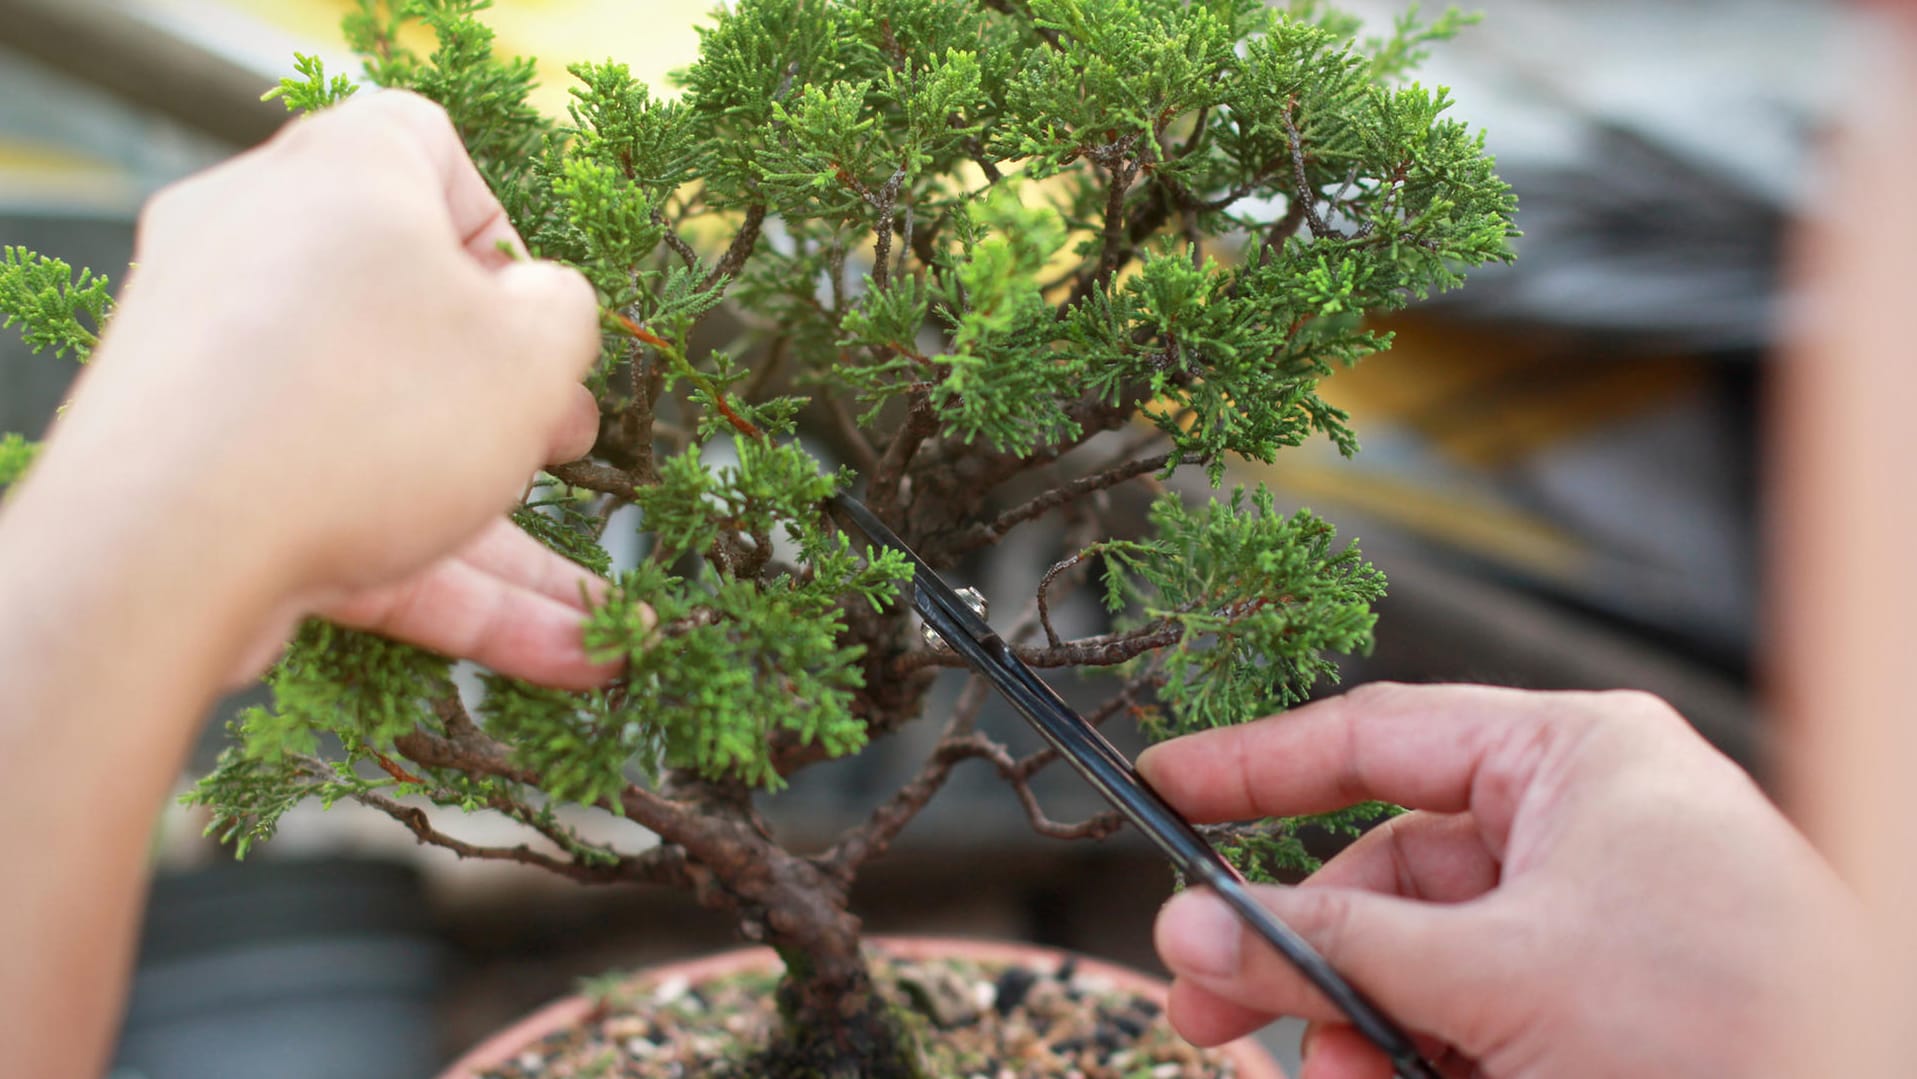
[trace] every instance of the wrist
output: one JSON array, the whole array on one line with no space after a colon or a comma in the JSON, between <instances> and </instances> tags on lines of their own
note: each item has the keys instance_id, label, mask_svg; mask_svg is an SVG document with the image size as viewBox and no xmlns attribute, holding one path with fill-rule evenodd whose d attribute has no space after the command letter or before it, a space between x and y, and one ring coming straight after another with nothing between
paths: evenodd
<instances>
[{"instance_id":1,"label":"wrist","mask_svg":"<svg viewBox=\"0 0 1917 1079\"><path fill-rule=\"evenodd\" d=\"M141 615L151 614L171 627L161 632L198 635L215 648L228 637L243 639L290 591L293 584L245 516L229 509L230 493L212 490L216 483L183 482L179 476L158 474L165 465L137 452L94 453L81 430L53 439L0 511L0 607L52 612L97 602L106 611L122 604Z\"/></svg>"}]
</instances>

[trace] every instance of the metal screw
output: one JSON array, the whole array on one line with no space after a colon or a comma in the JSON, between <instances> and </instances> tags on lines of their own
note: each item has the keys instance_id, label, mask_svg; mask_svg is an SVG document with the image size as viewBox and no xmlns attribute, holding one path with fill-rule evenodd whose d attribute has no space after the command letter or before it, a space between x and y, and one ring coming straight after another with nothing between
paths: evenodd
<instances>
[{"instance_id":1,"label":"metal screw","mask_svg":"<svg viewBox=\"0 0 1917 1079\"><path fill-rule=\"evenodd\" d=\"M975 588L969 587L955 588L956 593L982 620L988 616L989 606L983 594ZM937 651L947 651L951 647L928 625L921 623L920 627L921 637L930 648Z\"/></svg>"}]
</instances>

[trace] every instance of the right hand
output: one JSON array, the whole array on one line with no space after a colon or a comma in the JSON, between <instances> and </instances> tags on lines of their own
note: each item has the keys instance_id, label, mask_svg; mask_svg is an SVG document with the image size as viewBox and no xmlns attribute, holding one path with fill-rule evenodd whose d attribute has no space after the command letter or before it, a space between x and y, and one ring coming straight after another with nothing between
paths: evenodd
<instances>
[{"instance_id":1,"label":"right hand","mask_svg":"<svg viewBox=\"0 0 1917 1079\"><path fill-rule=\"evenodd\" d=\"M1446 1074L1529 1079L1635 1075L1721 1077L1778 1073L1777 1050L1806 1042L1806 1013L1842 986L1857 918L1851 898L1826 864L1738 767L1712 749L1668 705L1642 694L1538 693L1487 688L1377 685L1246 726L1205 732L1149 749L1139 769L1176 806L1199 823L1314 813L1378 798L1414 810L1369 832L1299 888L1257 888L1260 901L1300 931L1387 1012L1423 1035ZM1157 949L1176 976L1169 1012L1180 1033L1201 1046L1228 1042L1284 1014L1309 1018L1304 1079L1388 1078L1391 1068L1282 959L1245 931L1215 896L1195 888L1168 903L1157 924Z\"/></svg>"}]
</instances>

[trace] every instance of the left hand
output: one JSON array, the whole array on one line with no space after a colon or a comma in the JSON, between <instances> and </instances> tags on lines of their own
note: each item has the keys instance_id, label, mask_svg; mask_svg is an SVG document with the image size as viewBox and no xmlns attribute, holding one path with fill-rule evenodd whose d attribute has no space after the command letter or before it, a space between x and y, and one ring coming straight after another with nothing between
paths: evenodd
<instances>
[{"instance_id":1,"label":"left hand","mask_svg":"<svg viewBox=\"0 0 1917 1079\"><path fill-rule=\"evenodd\" d=\"M373 632L450 656L471 659L499 673L562 689L589 689L605 684L619 667L589 662L580 645L580 622L590 603L603 598L607 582L548 550L503 518L462 548L400 581L368 588L346 589L317 600L310 609L295 601L280 612L238 665L231 681L237 688L258 680L283 650L298 619L310 613L347 627Z\"/></svg>"},{"instance_id":2,"label":"left hand","mask_svg":"<svg viewBox=\"0 0 1917 1079\"><path fill-rule=\"evenodd\" d=\"M49 477L93 472L118 476L120 525L132 535L191 526L229 551L218 586L246 594L249 608L266 614L233 674L257 675L302 615L316 614L565 689L603 684L614 669L588 663L578 637L584 606L603 584L500 519L538 465L583 457L596 437L597 406L577 379L599 353L598 304L577 272L530 259L441 108L411 94L383 92L292 124L268 145L160 194L141 217L135 273L105 341L37 470Z\"/></svg>"}]
</instances>

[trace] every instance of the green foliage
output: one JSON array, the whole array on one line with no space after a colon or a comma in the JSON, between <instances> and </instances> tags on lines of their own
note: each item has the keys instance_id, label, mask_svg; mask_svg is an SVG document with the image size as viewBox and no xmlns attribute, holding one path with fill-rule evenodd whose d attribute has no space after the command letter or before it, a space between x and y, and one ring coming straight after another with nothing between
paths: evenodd
<instances>
[{"instance_id":1,"label":"green foliage","mask_svg":"<svg viewBox=\"0 0 1917 1079\"><path fill-rule=\"evenodd\" d=\"M695 451L669 461L660 482L639 499L654 546L646 563L616 579L611 598L593 614L585 640L600 656L627 661L626 689L616 711L586 734L567 733L562 745L549 740L536 750L552 766L591 760L589 790L616 783L630 760L773 788L783 785L770 753L775 730L838 757L865 745L865 725L852 711L852 693L863 685L862 648L843 644L847 602L878 608L892 601L911 570L901 557L887 553L868 561L855 555L845 535L824 530L818 506L841 486L842 478L820 476L810 456L797 446L744 441L737 464L710 470ZM765 574L776 537L795 546L804 569ZM699 573L688 579L666 569L690 555L704 556Z\"/></svg>"},{"instance_id":2,"label":"green foliage","mask_svg":"<svg viewBox=\"0 0 1917 1079\"><path fill-rule=\"evenodd\" d=\"M1515 204L1476 132L1452 116L1448 92L1411 81L1427 51L1472 21L1454 10L1426 20L1414 8L1377 35L1315 0L1272 8L1257 0L735 0L716 11L673 99L613 62L575 64L568 115L549 119L532 107L533 63L499 55L481 0L360 0L345 29L373 84L409 88L442 102L533 253L579 267L606 309L604 354L589 380L603 420L590 467L558 471L591 490L544 484L512 516L525 532L613 583L585 630L589 648L626 669L607 689L569 694L484 675L473 717L510 757L515 782L445 768L395 776L378 756L414 729L443 735L462 705L442 659L342 631L310 626L273 677L275 704L242 717L237 750L201 791L236 841L265 836L291 796L362 797L375 787L450 805L509 810L586 865L611 857L538 816L560 801L620 810L633 785L703 783L739 804L801 764L854 751L917 715L929 680L895 661L917 644L898 598L908 567L889 553L862 557L823 513L825 499L861 479L888 520L945 565L1034 481L1061 492L1082 443L1143 417L1157 426L1174 468L1201 461L1215 489L1235 459L1262 461L1319 436L1350 455L1359 441L1319 381L1392 343L1373 318L1460 283L1469 268L1510 259ZM1192 505L1161 498L1143 535L1096 539L1119 638L1147 641L1121 670L1160 705L1154 737L1242 721L1297 703L1335 671L1335 656L1367 648L1383 577L1311 513L1280 514L1262 489ZM105 283L9 251L0 306L48 344L84 351L78 316L105 318ZM275 94L296 110L336 103L352 86L306 57ZM1295 821L1235 842L1251 864L1304 866ZM614 565L617 535L627 506L639 512L639 564Z\"/></svg>"},{"instance_id":3,"label":"green foliage","mask_svg":"<svg viewBox=\"0 0 1917 1079\"><path fill-rule=\"evenodd\" d=\"M1058 214L1046 207L1026 207L1010 184L999 187L978 209L970 230L977 236L952 278L944 310L962 312L951 322L950 351L935 360L946 370L933 403L951 431L968 440L982 439L998 450L1026 452L1081 432L1063 409L1083 381L1079 357L1054 347L1055 328L1039 279L1068 238Z\"/></svg>"},{"instance_id":4,"label":"green foliage","mask_svg":"<svg viewBox=\"0 0 1917 1079\"><path fill-rule=\"evenodd\" d=\"M557 125L530 103L529 96L536 84L536 65L530 58L501 59L495 52L496 35L479 17L492 6L491 0L356 0L357 6L343 23L347 41L365 60L365 75L376 86L412 90L444 106L479 168L524 236L533 234L550 210L546 186L536 172L548 143L557 133ZM415 25L432 33L436 47L424 57L405 44L404 29Z\"/></svg>"},{"instance_id":5,"label":"green foliage","mask_svg":"<svg viewBox=\"0 0 1917 1079\"><path fill-rule=\"evenodd\" d=\"M692 769L704 775L774 789L784 784L770 756L774 731L790 732L798 745L820 747L828 758L855 752L866 743L865 725L851 712L852 693L865 683L857 662L864 649L839 643L845 626L839 598L847 593L880 603L890 598L910 570L889 556L864 566L842 542L838 550L821 549L806 578L784 578L760 585L706 571L696 580L677 579L651 561L620 578L608 603L597 611L587 629L587 643L601 656L627 659L629 695L618 715L618 730L643 732L647 739L618 753L656 746L656 766ZM641 605L660 620L657 630L645 628Z\"/></svg>"},{"instance_id":6,"label":"green foliage","mask_svg":"<svg viewBox=\"0 0 1917 1079\"><path fill-rule=\"evenodd\" d=\"M223 750L214 769L181 798L182 804L204 806L213 812L205 833L233 846L236 858L244 858L254 844L271 840L282 817L305 799L326 795L329 781L313 774L288 756L256 757L236 745ZM228 736L237 741L245 738L244 723L237 721L227 724Z\"/></svg>"},{"instance_id":7,"label":"green foliage","mask_svg":"<svg viewBox=\"0 0 1917 1079\"><path fill-rule=\"evenodd\" d=\"M1403 812L1402 808L1381 802L1366 802L1329 813L1282 819L1273 819L1224 830L1212 838L1213 846L1255 883L1286 883L1317 871L1323 864L1307 845L1306 838L1315 832L1334 839L1354 840L1371 826Z\"/></svg>"},{"instance_id":8,"label":"green foliage","mask_svg":"<svg viewBox=\"0 0 1917 1079\"><path fill-rule=\"evenodd\" d=\"M98 343L98 335L108 321L113 303L108 280L82 268L76 276L69 263L35 254L23 248L10 246L0 250L0 329L19 325L27 346L37 353L51 349L61 359L71 352L78 363L85 363Z\"/></svg>"},{"instance_id":9,"label":"green foliage","mask_svg":"<svg viewBox=\"0 0 1917 1079\"><path fill-rule=\"evenodd\" d=\"M351 97L358 90L349 77L341 75L328 78L322 58L316 55L296 54L295 67L299 77L283 78L278 85L261 96L263 101L281 100L289 112L302 114L316 112L340 103Z\"/></svg>"},{"instance_id":10,"label":"green foliage","mask_svg":"<svg viewBox=\"0 0 1917 1079\"><path fill-rule=\"evenodd\" d=\"M520 528L552 550L601 576L609 575L612 569L610 556L598 542L598 522L587 510L578 495L562 494L529 501L512 511L511 518ZM553 485L542 482L537 489L544 492Z\"/></svg>"},{"instance_id":11,"label":"green foliage","mask_svg":"<svg viewBox=\"0 0 1917 1079\"><path fill-rule=\"evenodd\" d=\"M1159 499L1151 514L1158 538L1148 542L1107 544L1102 551L1114 565L1108 576L1107 602L1116 611L1137 603L1145 625L1176 627L1176 641L1143 663L1164 674L1160 695L1167 714L1147 727L1155 739L1243 722L1304 701L1320 679L1338 677L1329 655L1368 650L1375 618L1370 605L1384 594L1384 575L1364 561L1353 544L1335 548L1335 529L1306 510L1287 517L1274 511L1272 495L1261 487L1248 497L1243 490L1193 511L1173 495Z\"/></svg>"},{"instance_id":12,"label":"green foliage","mask_svg":"<svg viewBox=\"0 0 1917 1079\"><path fill-rule=\"evenodd\" d=\"M31 465L39 449L39 445L29 441L17 434L9 433L0 437L0 488L10 486L23 476Z\"/></svg>"},{"instance_id":13,"label":"green foliage","mask_svg":"<svg viewBox=\"0 0 1917 1079\"><path fill-rule=\"evenodd\" d=\"M449 661L417 648L316 620L303 625L282 658L266 678L273 695L273 706L249 708L239 720L239 733L247 756L271 761L289 754L313 754L318 748L318 736L326 733L351 746L367 746L388 752L393 739L436 722L431 704L452 690Z\"/></svg>"}]
</instances>

